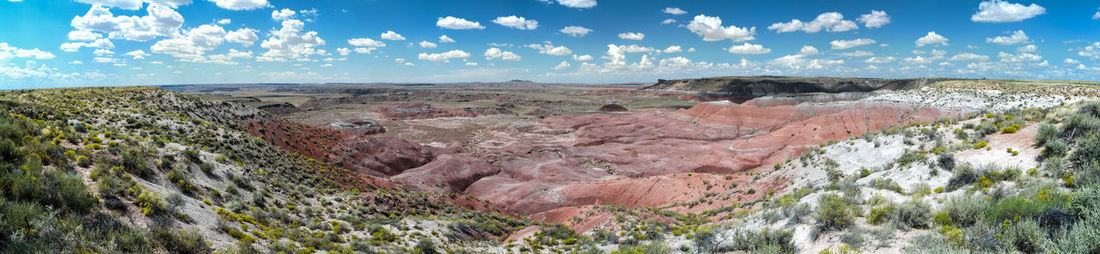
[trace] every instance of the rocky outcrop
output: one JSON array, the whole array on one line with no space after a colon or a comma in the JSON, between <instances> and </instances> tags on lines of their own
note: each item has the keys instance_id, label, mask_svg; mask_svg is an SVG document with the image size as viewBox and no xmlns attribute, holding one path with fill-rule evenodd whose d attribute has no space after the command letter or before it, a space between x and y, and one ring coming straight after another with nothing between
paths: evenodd
<instances>
[{"instance_id":1,"label":"rocky outcrop","mask_svg":"<svg viewBox=\"0 0 1100 254\"><path fill-rule=\"evenodd\" d=\"M289 114L294 113L302 111L294 105L290 103L282 103L280 104L272 104L260 106L259 105L258 109L272 113L281 115L285 114Z\"/></svg>"},{"instance_id":2,"label":"rocky outcrop","mask_svg":"<svg viewBox=\"0 0 1100 254\"><path fill-rule=\"evenodd\" d=\"M280 119L273 118L246 121L245 126L250 134L289 151L356 171L367 176L382 177L397 175L408 169L423 166L439 155L458 152L455 149L428 147L393 137L377 136L359 136L349 132L311 126Z\"/></svg>"},{"instance_id":3,"label":"rocky outcrop","mask_svg":"<svg viewBox=\"0 0 1100 254\"><path fill-rule=\"evenodd\" d=\"M859 78L812 78L765 76L756 76L754 77L722 77L670 80L659 80L656 84L643 88L643 90L657 90L676 91L697 93L703 96L719 96L739 100L745 100L769 95L790 94L825 93L860 92L870 92L878 90L891 90L914 89L939 80L921 79L881 79Z\"/></svg>"},{"instance_id":4,"label":"rocky outcrop","mask_svg":"<svg viewBox=\"0 0 1100 254\"><path fill-rule=\"evenodd\" d=\"M380 114L385 117L394 120L421 119L448 117L477 117L476 113L471 112L461 109L437 108L429 104L423 103L396 103L382 106L370 111Z\"/></svg>"},{"instance_id":5,"label":"rocky outcrop","mask_svg":"<svg viewBox=\"0 0 1100 254\"><path fill-rule=\"evenodd\" d=\"M402 173L391 178L394 181L417 191L428 191L461 193L474 182L484 177L497 174L500 170L482 159L464 154L446 154L438 157L434 160L418 168L407 170Z\"/></svg>"},{"instance_id":6,"label":"rocky outcrop","mask_svg":"<svg viewBox=\"0 0 1100 254\"><path fill-rule=\"evenodd\" d=\"M629 110L625 107L617 104L608 104L599 108L598 110L602 112L625 112Z\"/></svg>"},{"instance_id":7,"label":"rocky outcrop","mask_svg":"<svg viewBox=\"0 0 1100 254\"><path fill-rule=\"evenodd\" d=\"M662 207L696 201L712 192L724 195L722 200L745 201L759 198L763 192L781 190L786 180L777 178L754 179L748 172L769 170L772 164L798 155L826 141L838 140L889 127L924 121L932 121L957 114L915 105L849 101L819 103L803 102L790 105L765 106L764 102L737 104L725 101L700 103L691 108L678 110L646 109L620 114L595 114L550 116L539 122L547 129L536 131L548 135L544 138L526 136L490 142L512 144L488 149L503 154L496 157L503 171L499 174L483 178L468 187L465 192L490 201L517 213L544 217L546 222L565 222L552 220L568 207L613 204L629 207ZM680 212L699 212L720 207L720 202L687 206L673 206L672 210ZM548 144L556 148L546 149Z\"/></svg>"},{"instance_id":8,"label":"rocky outcrop","mask_svg":"<svg viewBox=\"0 0 1100 254\"><path fill-rule=\"evenodd\" d=\"M374 134L385 133L386 129L375 121L368 120L354 119L350 119L348 120L335 122L330 124L328 127L359 135L370 135Z\"/></svg>"}]
</instances>

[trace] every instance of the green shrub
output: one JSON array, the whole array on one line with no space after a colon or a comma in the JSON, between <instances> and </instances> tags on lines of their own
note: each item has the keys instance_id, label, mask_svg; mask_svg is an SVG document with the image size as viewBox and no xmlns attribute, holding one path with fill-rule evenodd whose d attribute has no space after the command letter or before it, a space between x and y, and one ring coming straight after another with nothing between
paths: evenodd
<instances>
[{"instance_id":1,"label":"green shrub","mask_svg":"<svg viewBox=\"0 0 1100 254\"><path fill-rule=\"evenodd\" d=\"M1100 250L1100 218L1096 217L1086 217L1074 224L1066 230L1059 231L1052 240L1053 242L1051 252L1054 253L1098 253Z\"/></svg>"},{"instance_id":2,"label":"green shrub","mask_svg":"<svg viewBox=\"0 0 1100 254\"><path fill-rule=\"evenodd\" d=\"M213 175L213 165L209 163L201 163L200 166L200 170L206 174L209 175Z\"/></svg>"},{"instance_id":3,"label":"green shrub","mask_svg":"<svg viewBox=\"0 0 1100 254\"><path fill-rule=\"evenodd\" d=\"M182 152L182 156L186 159L194 163L203 163L202 158L201 160L200 153L195 149L187 149Z\"/></svg>"},{"instance_id":4,"label":"green shrub","mask_svg":"<svg viewBox=\"0 0 1100 254\"><path fill-rule=\"evenodd\" d=\"M148 161L148 155L145 153L137 149L127 149L122 154L121 166L128 172L134 175L136 175L145 179L150 179L154 174L152 169L147 165Z\"/></svg>"},{"instance_id":5,"label":"green shrub","mask_svg":"<svg viewBox=\"0 0 1100 254\"><path fill-rule=\"evenodd\" d=\"M879 225L886 222L891 220L895 213L897 207L892 204L888 205L872 208L868 213L866 217L868 223L872 225Z\"/></svg>"},{"instance_id":6,"label":"green shrub","mask_svg":"<svg viewBox=\"0 0 1100 254\"><path fill-rule=\"evenodd\" d=\"M177 168L175 168L168 172L167 176L170 182L174 185L183 193L189 195L195 194L197 188L191 183L190 176Z\"/></svg>"},{"instance_id":7,"label":"green shrub","mask_svg":"<svg viewBox=\"0 0 1100 254\"><path fill-rule=\"evenodd\" d=\"M896 213L897 221L902 224L912 228L928 228L932 213L930 205L918 198L915 198L899 206Z\"/></svg>"},{"instance_id":8,"label":"green shrub","mask_svg":"<svg viewBox=\"0 0 1100 254\"><path fill-rule=\"evenodd\" d=\"M32 202L60 209L66 212L72 212L83 213L89 211L99 203L83 183L82 178L79 174L62 172L55 169L44 169L36 155L29 155L20 168L7 172L0 172L0 191L6 194L12 200Z\"/></svg>"},{"instance_id":9,"label":"green shrub","mask_svg":"<svg viewBox=\"0 0 1100 254\"><path fill-rule=\"evenodd\" d=\"M945 225L940 228L939 232L943 235L946 241L953 246L958 247L966 246L966 236L963 230L953 227L949 225Z\"/></svg>"},{"instance_id":10,"label":"green shrub","mask_svg":"<svg viewBox=\"0 0 1100 254\"><path fill-rule=\"evenodd\" d=\"M958 227L966 227L974 224L980 220L984 215L985 210L990 206L990 201L985 198L985 197L973 195L965 195L961 196L957 196L950 199L945 203L941 211L947 214L951 225Z\"/></svg>"},{"instance_id":11,"label":"green shrub","mask_svg":"<svg viewBox=\"0 0 1100 254\"><path fill-rule=\"evenodd\" d=\"M759 253L789 253L794 251L793 239L793 235L790 231L780 230L771 231L765 230L760 232L748 231L743 231L735 233L730 241L729 248L733 250L747 251Z\"/></svg>"},{"instance_id":12,"label":"green shrub","mask_svg":"<svg viewBox=\"0 0 1100 254\"><path fill-rule=\"evenodd\" d=\"M956 165L956 161L953 154L947 153L943 153L945 154L940 154L937 159L937 165L942 169L950 171L954 169Z\"/></svg>"},{"instance_id":13,"label":"green shrub","mask_svg":"<svg viewBox=\"0 0 1100 254\"><path fill-rule=\"evenodd\" d=\"M902 155L895 161L900 165L905 166L910 164L914 162L918 162L923 161L927 158L924 151L918 150L910 150L906 149Z\"/></svg>"},{"instance_id":14,"label":"green shrub","mask_svg":"<svg viewBox=\"0 0 1100 254\"><path fill-rule=\"evenodd\" d=\"M420 251L419 252L419 253L426 254L433 254L438 253L436 249L435 243L429 238L425 237L421 237L417 242L415 249Z\"/></svg>"},{"instance_id":15,"label":"green shrub","mask_svg":"<svg viewBox=\"0 0 1100 254\"><path fill-rule=\"evenodd\" d=\"M154 228L152 231L154 238L167 250L172 253L188 254L209 253L211 252L210 247L199 233L195 231L183 231L174 229L162 228Z\"/></svg>"},{"instance_id":16,"label":"green shrub","mask_svg":"<svg viewBox=\"0 0 1100 254\"><path fill-rule=\"evenodd\" d=\"M835 194L827 194L821 196L816 210L814 216L817 222L818 227L825 231L832 230L842 230L847 228L853 224L855 215L859 213L853 213L853 207L847 203L847 199Z\"/></svg>"},{"instance_id":17,"label":"green shrub","mask_svg":"<svg viewBox=\"0 0 1100 254\"><path fill-rule=\"evenodd\" d=\"M1067 144L1061 140L1053 139L1054 140L1047 141L1044 145L1043 149L1041 151L1041 156L1044 158L1062 157L1070 150Z\"/></svg>"},{"instance_id":18,"label":"green shrub","mask_svg":"<svg viewBox=\"0 0 1100 254\"><path fill-rule=\"evenodd\" d=\"M12 141L8 140L0 140L0 163L9 163L13 165L17 165L21 164L24 156L24 153Z\"/></svg>"},{"instance_id":19,"label":"green shrub","mask_svg":"<svg viewBox=\"0 0 1100 254\"><path fill-rule=\"evenodd\" d=\"M1035 143L1040 146L1044 145L1053 140L1056 139L1059 133L1058 129L1055 125L1047 123L1042 123L1044 124L1039 125L1036 135L1034 139Z\"/></svg>"},{"instance_id":20,"label":"green shrub","mask_svg":"<svg viewBox=\"0 0 1100 254\"><path fill-rule=\"evenodd\" d=\"M36 203L13 201L6 201L2 207L0 220L6 228L20 231L27 233L32 230L31 226L31 222L36 220L47 213L42 206Z\"/></svg>"},{"instance_id":21,"label":"green shrub","mask_svg":"<svg viewBox=\"0 0 1100 254\"><path fill-rule=\"evenodd\" d=\"M1067 205L1066 206L1069 213L1075 217L1084 218L1088 218L1095 217L1100 218L1100 187L1096 186L1090 186L1078 189L1071 194Z\"/></svg>"},{"instance_id":22,"label":"green shrub","mask_svg":"<svg viewBox=\"0 0 1100 254\"><path fill-rule=\"evenodd\" d=\"M1023 253L1045 253L1043 247L1048 240L1044 231L1034 220L1023 220L1004 227L1003 239L1006 244Z\"/></svg>"},{"instance_id":23,"label":"green shrub","mask_svg":"<svg viewBox=\"0 0 1100 254\"><path fill-rule=\"evenodd\" d=\"M1084 164L1098 160L1100 160L1100 136L1095 135L1079 140L1077 148L1074 151L1068 158L1070 160L1074 167L1079 168Z\"/></svg>"},{"instance_id":24,"label":"green shrub","mask_svg":"<svg viewBox=\"0 0 1100 254\"><path fill-rule=\"evenodd\" d=\"M794 251L793 241L793 235L790 231L782 230L768 231L770 230L758 231L753 231L739 230L732 233L734 235L727 237L723 237L719 234L713 233L714 230L710 228L704 228L696 231L694 236L697 248L696 252L705 253L718 253L738 251L747 251L753 253L790 253Z\"/></svg>"},{"instance_id":25,"label":"green shrub","mask_svg":"<svg viewBox=\"0 0 1100 254\"><path fill-rule=\"evenodd\" d=\"M1001 131L1003 133L1008 133L1006 134L1016 133L1021 127L1018 125L1013 125L1002 128Z\"/></svg>"},{"instance_id":26,"label":"green shrub","mask_svg":"<svg viewBox=\"0 0 1100 254\"><path fill-rule=\"evenodd\" d=\"M1098 131L1100 131L1100 119L1095 116L1084 114L1074 114L1064 121L1063 124L1061 134L1062 137L1073 138L1089 135Z\"/></svg>"},{"instance_id":27,"label":"green shrub","mask_svg":"<svg viewBox=\"0 0 1100 254\"><path fill-rule=\"evenodd\" d=\"M397 235L393 234L388 229L381 227L377 227L371 234L371 240L381 242L392 242L397 240Z\"/></svg>"},{"instance_id":28,"label":"green shrub","mask_svg":"<svg viewBox=\"0 0 1100 254\"><path fill-rule=\"evenodd\" d=\"M1044 210L1044 205L1034 200L1021 197L1011 197L1000 200L987 209L986 216L991 223L998 223L1007 220L1016 220L1017 217L1024 219L1032 218L1040 214L1040 212Z\"/></svg>"},{"instance_id":29,"label":"green shrub","mask_svg":"<svg viewBox=\"0 0 1100 254\"><path fill-rule=\"evenodd\" d=\"M76 161L79 166L82 167L86 168L90 166L92 161L87 157L83 155L80 155L76 157Z\"/></svg>"},{"instance_id":30,"label":"green shrub","mask_svg":"<svg viewBox=\"0 0 1100 254\"><path fill-rule=\"evenodd\" d=\"M949 239L945 238L944 235L932 233L925 233L914 236L910 243L900 253L948 253L952 254L957 253L969 253L973 252L963 248L954 246Z\"/></svg>"}]
</instances>

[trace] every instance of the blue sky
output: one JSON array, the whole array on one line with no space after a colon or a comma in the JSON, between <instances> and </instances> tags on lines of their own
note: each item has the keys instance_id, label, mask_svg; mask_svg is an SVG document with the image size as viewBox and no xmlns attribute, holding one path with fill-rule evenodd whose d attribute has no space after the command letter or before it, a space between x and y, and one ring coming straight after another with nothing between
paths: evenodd
<instances>
[{"instance_id":1,"label":"blue sky","mask_svg":"<svg viewBox=\"0 0 1100 254\"><path fill-rule=\"evenodd\" d=\"M588 83L647 82L660 79L728 75L786 75L809 76L1017 78L1100 80L1100 1L624 1L590 0L431 1L399 0L295 1L265 0L0 0L0 79L0 88L21 88L100 85L146 85L191 83L326 82L455 82L524 79L546 82Z\"/></svg>"}]
</instances>

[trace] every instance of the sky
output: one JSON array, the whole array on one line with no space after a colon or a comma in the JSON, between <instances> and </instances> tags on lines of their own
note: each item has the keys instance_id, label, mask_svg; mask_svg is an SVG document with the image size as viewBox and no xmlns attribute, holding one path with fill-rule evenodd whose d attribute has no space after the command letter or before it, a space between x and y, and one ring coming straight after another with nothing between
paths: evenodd
<instances>
[{"instance_id":1,"label":"sky","mask_svg":"<svg viewBox=\"0 0 1100 254\"><path fill-rule=\"evenodd\" d=\"M479 0L337 0L315 1L260 0L0 0L0 89L82 86L148 85L209 83L450 82L499 81L518 79L560 83L620 83L731 75L771 75L894 78L936 77L1100 80L1100 1L973 1L951 0L925 1L809 1Z\"/></svg>"}]
</instances>

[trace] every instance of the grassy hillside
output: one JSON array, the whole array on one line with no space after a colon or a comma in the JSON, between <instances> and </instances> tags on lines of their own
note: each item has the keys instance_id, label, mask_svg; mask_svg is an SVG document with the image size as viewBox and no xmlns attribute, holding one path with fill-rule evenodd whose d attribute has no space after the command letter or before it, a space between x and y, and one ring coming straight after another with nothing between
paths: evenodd
<instances>
[{"instance_id":1,"label":"grassy hillside","mask_svg":"<svg viewBox=\"0 0 1100 254\"><path fill-rule=\"evenodd\" d=\"M533 223L498 214L466 209L452 203L465 198L444 194L414 193L392 189L366 190L360 175L291 153L249 135L240 126L243 121L272 117L261 112L232 103L217 103L156 88L135 87L32 90L0 92L0 197L0 253L47 252L116 253L131 252L207 253L214 251L233 253L268 252L305 253L322 250L379 252L438 251L496 245L503 235Z\"/></svg>"}]
</instances>

